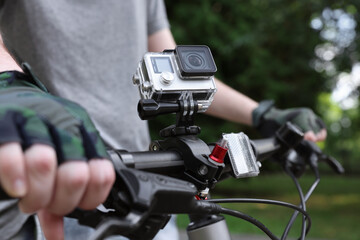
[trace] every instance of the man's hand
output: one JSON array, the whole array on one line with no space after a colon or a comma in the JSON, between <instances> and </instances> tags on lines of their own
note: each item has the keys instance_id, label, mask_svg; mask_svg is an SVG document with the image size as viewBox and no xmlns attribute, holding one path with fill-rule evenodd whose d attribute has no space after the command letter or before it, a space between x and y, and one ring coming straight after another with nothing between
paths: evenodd
<instances>
[{"instance_id":1,"label":"man's hand","mask_svg":"<svg viewBox=\"0 0 360 240\"><path fill-rule=\"evenodd\" d=\"M75 103L50 95L31 85L28 80L29 76L23 75L16 72L0 73L0 185L9 195L15 198L20 198L19 207L24 213L33 213L37 212L45 235L49 239L64 239L62 217L77 207L84 209L94 209L105 200L115 179L115 175L112 163L106 159L106 152L103 144L85 110Z\"/></svg>"},{"instance_id":2,"label":"man's hand","mask_svg":"<svg viewBox=\"0 0 360 240\"><path fill-rule=\"evenodd\" d=\"M305 133L304 138L306 140L313 141L313 142L325 140L327 134L326 130L325 125L321 119L310 109L306 108L296 108L281 110L274 107L272 101L262 101L259 105L252 113L253 122L253 126L257 128L264 137L268 137L272 136L279 127L283 124L288 121L296 125Z\"/></svg>"}]
</instances>

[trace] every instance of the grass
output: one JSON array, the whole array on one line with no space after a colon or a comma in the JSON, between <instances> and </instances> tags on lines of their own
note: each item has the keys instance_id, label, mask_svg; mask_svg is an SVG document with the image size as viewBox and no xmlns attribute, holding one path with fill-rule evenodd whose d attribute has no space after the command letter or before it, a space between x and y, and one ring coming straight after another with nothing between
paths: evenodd
<instances>
[{"instance_id":1,"label":"grass","mask_svg":"<svg viewBox=\"0 0 360 240\"><path fill-rule=\"evenodd\" d=\"M359 189L360 183L360 178L354 177L322 176L320 183L313 194L307 202L307 210L312 220L312 227L308 236L310 238L315 238L339 240L356 240L360 239L360 230L359 226L360 218L360 193ZM229 179L218 184L213 192L213 198L237 197L250 198L262 198L279 200L295 204L299 204L299 198L292 180L288 176L281 174L274 175L266 175L248 179ZM224 204L223 206L241 211L259 220L275 234L280 237L288 221L292 214L292 210L277 206L258 204ZM232 217L226 217L230 231L234 233L265 235L262 231L246 222ZM290 237L298 237L300 233L301 222L299 216L297 220L289 235ZM305 192L314 180L313 176L303 176L300 181ZM179 227L185 228L188 223L187 216L183 215L178 218Z\"/></svg>"}]
</instances>

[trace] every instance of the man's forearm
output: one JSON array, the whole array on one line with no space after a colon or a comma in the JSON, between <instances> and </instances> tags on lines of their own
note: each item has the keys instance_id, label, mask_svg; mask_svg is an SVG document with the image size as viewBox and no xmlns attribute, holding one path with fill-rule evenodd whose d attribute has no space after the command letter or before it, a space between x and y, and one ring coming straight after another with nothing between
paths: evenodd
<instances>
[{"instance_id":1,"label":"man's forearm","mask_svg":"<svg viewBox=\"0 0 360 240\"><path fill-rule=\"evenodd\" d=\"M210 107L206 113L223 119L248 125L252 126L252 111L258 106L257 102L244 95L228 86L220 81L216 79L217 92L215 95L214 100Z\"/></svg>"},{"instance_id":2,"label":"man's forearm","mask_svg":"<svg viewBox=\"0 0 360 240\"><path fill-rule=\"evenodd\" d=\"M246 96L231 88L220 81L216 79L217 92L215 95L215 99L210 107L206 113L224 119L243 124L252 125L252 112L259 104ZM164 29L155 33L149 37L149 51L159 52L165 49L174 49L176 46L176 44L171 33L169 29Z\"/></svg>"}]
</instances>

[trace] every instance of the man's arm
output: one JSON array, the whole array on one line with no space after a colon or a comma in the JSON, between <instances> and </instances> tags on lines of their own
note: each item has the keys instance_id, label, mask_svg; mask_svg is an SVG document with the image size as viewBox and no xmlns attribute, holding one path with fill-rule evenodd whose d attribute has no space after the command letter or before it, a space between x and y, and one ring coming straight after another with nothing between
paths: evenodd
<instances>
[{"instance_id":1,"label":"man's arm","mask_svg":"<svg viewBox=\"0 0 360 240\"><path fill-rule=\"evenodd\" d=\"M224 119L234 122L245 124L251 126L252 124L252 112L258 105L258 103L248 97L237 91L233 89L219 80L215 79L216 83L217 91L215 95L214 100L206 113Z\"/></svg>"},{"instance_id":2,"label":"man's arm","mask_svg":"<svg viewBox=\"0 0 360 240\"><path fill-rule=\"evenodd\" d=\"M259 104L255 101L239 92L233 89L217 79L215 79L217 88L217 92L215 95L214 100L210 107L206 113L210 115L214 116L231 121L252 126L252 116L253 110L257 108ZM148 47L149 51L154 52L160 52L166 49L173 49L177 46L171 32L169 29L163 29L149 36L148 41ZM316 134L312 131L306 132L304 138L311 141L321 141L325 140L326 136L326 131L327 130L323 129Z\"/></svg>"},{"instance_id":3,"label":"man's arm","mask_svg":"<svg viewBox=\"0 0 360 240\"><path fill-rule=\"evenodd\" d=\"M251 114L254 109L258 106L258 103L244 95L231 88L217 79L215 79L217 88L217 92L215 95L214 101L206 113L224 119L231 121L249 125L252 125L252 119ZM176 45L175 41L169 29L163 29L149 36L148 43L148 48L150 52L161 52L165 49L175 49Z\"/></svg>"}]
</instances>

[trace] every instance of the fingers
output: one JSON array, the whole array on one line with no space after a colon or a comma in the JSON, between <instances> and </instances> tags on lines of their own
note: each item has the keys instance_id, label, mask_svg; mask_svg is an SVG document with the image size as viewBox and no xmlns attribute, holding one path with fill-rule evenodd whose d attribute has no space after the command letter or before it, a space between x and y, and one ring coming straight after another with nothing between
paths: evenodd
<instances>
[{"instance_id":1,"label":"fingers","mask_svg":"<svg viewBox=\"0 0 360 240\"><path fill-rule=\"evenodd\" d=\"M304 134L304 139L309 141L316 142L316 138L317 140L316 136L313 131L309 131Z\"/></svg>"},{"instance_id":2,"label":"fingers","mask_svg":"<svg viewBox=\"0 0 360 240\"><path fill-rule=\"evenodd\" d=\"M115 180L115 174L113 165L110 161L106 160L96 159L98 160L92 160L89 162L90 178L86 191L78 207L85 209L85 210L92 209L96 207L103 202L104 202L109 193L112 186Z\"/></svg>"},{"instance_id":3,"label":"fingers","mask_svg":"<svg viewBox=\"0 0 360 240\"><path fill-rule=\"evenodd\" d=\"M54 214L61 216L65 215L71 212L79 203L82 197L86 190L90 176L89 168L86 162L72 161L74 162L66 162L59 166L57 173L54 194L51 203L47 206L48 211Z\"/></svg>"},{"instance_id":4,"label":"fingers","mask_svg":"<svg viewBox=\"0 0 360 240\"><path fill-rule=\"evenodd\" d=\"M111 162L107 160L92 160L88 162L78 162L80 161L67 162L57 167L56 156L55 151L50 147L38 144L31 147L22 156L20 147L15 144L12 147L16 149L21 153L15 155L25 162L24 164L27 174L27 180L28 191L20 201L19 205L22 211L27 212L33 212L37 211L44 233L47 239L64 239L63 224L63 216L74 210L74 208L79 207L86 209L91 209L95 208L105 200L115 180L115 174L113 166ZM0 160L1 158L1 148L0 150Z\"/></svg>"},{"instance_id":5,"label":"fingers","mask_svg":"<svg viewBox=\"0 0 360 240\"><path fill-rule=\"evenodd\" d=\"M27 187L25 169L25 162L23 154L21 147L18 143L9 143L1 145L0 150L0 181L1 185L8 194L13 197L23 197L27 192Z\"/></svg>"},{"instance_id":6,"label":"fingers","mask_svg":"<svg viewBox=\"0 0 360 240\"><path fill-rule=\"evenodd\" d=\"M325 129L323 129L319 132L318 132L316 136L317 136L319 142L320 141L324 141L326 139L327 135L327 130Z\"/></svg>"},{"instance_id":7,"label":"fingers","mask_svg":"<svg viewBox=\"0 0 360 240\"><path fill-rule=\"evenodd\" d=\"M68 214L77 207L85 209L93 209L103 202L104 202L115 180L115 174L113 166L111 162L107 160L90 160L88 163L84 162L68 162L61 165L58 170L54 195L52 200L47 209L52 213L60 216Z\"/></svg>"},{"instance_id":8,"label":"fingers","mask_svg":"<svg viewBox=\"0 0 360 240\"><path fill-rule=\"evenodd\" d=\"M61 165L58 169L55 188L53 198L47 209L43 209L38 212L40 223L46 239L64 239L63 220L62 216L72 211L76 207L80 207L86 209L91 209L95 208L105 200L115 180L115 174L113 166L111 162L107 160L91 160L87 163L83 162L68 162Z\"/></svg>"},{"instance_id":9,"label":"fingers","mask_svg":"<svg viewBox=\"0 0 360 240\"><path fill-rule=\"evenodd\" d=\"M323 141L326 139L327 135L327 131L324 129L320 130L316 135L313 131L307 131L304 135L304 139L310 141L314 142Z\"/></svg>"},{"instance_id":10,"label":"fingers","mask_svg":"<svg viewBox=\"0 0 360 240\"><path fill-rule=\"evenodd\" d=\"M46 145L36 144L26 150L24 154L25 160L25 166L27 174L27 179L28 193L23 197L19 203L19 206L22 211L27 213L31 213L48 205L51 199L55 180L56 167L57 167L56 155L54 149Z\"/></svg>"},{"instance_id":11,"label":"fingers","mask_svg":"<svg viewBox=\"0 0 360 240\"><path fill-rule=\"evenodd\" d=\"M19 206L22 211L26 213L32 213L44 208L53 214L60 216L67 214L77 207L87 209L91 209L95 208L105 200L115 180L115 175L113 166L110 161L97 159L86 162L74 161L65 163L57 167L57 162L55 150L47 145L35 144L24 152L18 143L9 143L0 146L0 182L5 191L13 197L22 198L19 202Z\"/></svg>"},{"instance_id":12,"label":"fingers","mask_svg":"<svg viewBox=\"0 0 360 240\"><path fill-rule=\"evenodd\" d=\"M55 215L49 212L45 209L38 211L37 216L38 216L41 227L46 239L59 240L60 240L64 239L63 218L60 216Z\"/></svg>"}]
</instances>

